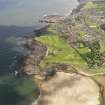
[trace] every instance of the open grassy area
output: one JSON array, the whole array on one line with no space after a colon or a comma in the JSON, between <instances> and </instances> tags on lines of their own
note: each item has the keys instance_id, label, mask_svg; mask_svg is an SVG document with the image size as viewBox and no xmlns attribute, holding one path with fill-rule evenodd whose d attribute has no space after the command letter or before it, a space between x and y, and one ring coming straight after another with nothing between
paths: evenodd
<instances>
[{"instance_id":1,"label":"open grassy area","mask_svg":"<svg viewBox=\"0 0 105 105\"><path fill-rule=\"evenodd\" d=\"M79 33L80 37L84 37L87 33L83 31L80 31Z\"/></svg>"},{"instance_id":2,"label":"open grassy area","mask_svg":"<svg viewBox=\"0 0 105 105\"><path fill-rule=\"evenodd\" d=\"M53 32L56 33L56 34L49 35L45 35L37 38L35 39L37 40L48 46L48 56L46 56L44 60L41 64L42 68L43 67L47 66L53 63L64 63L74 65L76 67L82 68L86 68L87 66L86 62L82 59L78 53L67 43L61 38L60 38L55 31L56 30L51 30L50 28L50 32L53 33Z\"/></svg>"},{"instance_id":3,"label":"open grassy area","mask_svg":"<svg viewBox=\"0 0 105 105\"><path fill-rule=\"evenodd\" d=\"M92 68L90 69L85 59L83 59L87 56L85 55L91 51L86 47L82 47L77 49L76 50L61 38L59 36L55 29L49 28L48 31L48 33L47 33L42 36L35 38L35 40L37 40L44 44L48 47L48 54L41 63L40 65L43 69L44 68L54 63L64 63L73 65L76 68L78 68L85 71L85 72L92 73L105 73L105 68L104 66L100 67ZM101 47L101 52L104 52L105 50L104 42L103 44L102 42L100 43Z\"/></svg>"},{"instance_id":4,"label":"open grassy area","mask_svg":"<svg viewBox=\"0 0 105 105\"><path fill-rule=\"evenodd\" d=\"M90 1L91 2L86 3L84 7L86 9L98 8L96 7L98 6L94 3Z\"/></svg>"}]
</instances>

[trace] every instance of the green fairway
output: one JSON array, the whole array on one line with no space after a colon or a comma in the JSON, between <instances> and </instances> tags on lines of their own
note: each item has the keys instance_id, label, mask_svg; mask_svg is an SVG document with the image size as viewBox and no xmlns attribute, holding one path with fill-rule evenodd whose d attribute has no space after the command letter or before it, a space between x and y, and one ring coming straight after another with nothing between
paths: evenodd
<instances>
[{"instance_id":1,"label":"green fairway","mask_svg":"<svg viewBox=\"0 0 105 105\"><path fill-rule=\"evenodd\" d=\"M39 41L48 47L48 54L41 63L40 66L40 67L44 68L47 67L52 64L57 63L61 63L70 64L74 66L76 68L78 68L85 71L85 72L92 73L102 73L100 72L104 73L105 72L105 68L104 66L100 67L93 68L89 68L88 64L85 58L86 58L88 52L89 54L90 52L89 48L85 47L78 48L76 49L72 48L72 46L66 42L65 41L64 39L60 38L58 34L55 29L54 29L50 27L49 29L48 27L48 33L47 33L42 36L35 38L35 40ZM105 50L105 48L104 43L100 42L101 50L102 54Z\"/></svg>"},{"instance_id":2,"label":"green fairway","mask_svg":"<svg viewBox=\"0 0 105 105\"><path fill-rule=\"evenodd\" d=\"M94 3L90 1L91 2L86 3L84 7L86 9L92 9L97 8L97 5Z\"/></svg>"},{"instance_id":3,"label":"green fairway","mask_svg":"<svg viewBox=\"0 0 105 105\"><path fill-rule=\"evenodd\" d=\"M76 67L82 68L86 68L87 66L86 62L82 59L78 53L67 43L61 38L59 36L58 37L56 33L55 35L53 34L51 35L46 35L36 38L36 40L37 40L48 46L48 56L46 56L44 60L41 64L42 67L44 67L54 63L64 63L74 65ZM54 33L52 32L57 33L53 31L55 30L50 30L51 33Z\"/></svg>"}]
</instances>

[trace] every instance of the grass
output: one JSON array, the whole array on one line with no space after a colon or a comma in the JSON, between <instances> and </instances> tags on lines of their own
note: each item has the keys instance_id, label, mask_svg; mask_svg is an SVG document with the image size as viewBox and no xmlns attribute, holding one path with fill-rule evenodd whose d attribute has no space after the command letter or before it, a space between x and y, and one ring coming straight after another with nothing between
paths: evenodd
<instances>
[{"instance_id":1,"label":"grass","mask_svg":"<svg viewBox=\"0 0 105 105\"><path fill-rule=\"evenodd\" d=\"M97 20L94 20L88 16L86 16L84 17L86 25L90 28L90 31L91 29L94 33L95 32L100 35L105 36L105 34L103 30L101 29L100 24Z\"/></svg>"},{"instance_id":2,"label":"grass","mask_svg":"<svg viewBox=\"0 0 105 105\"><path fill-rule=\"evenodd\" d=\"M85 4L84 8L88 9L97 8L97 5L96 4L92 2L89 2Z\"/></svg>"},{"instance_id":3,"label":"grass","mask_svg":"<svg viewBox=\"0 0 105 105\"><path fill-rule=\"evenodd\" d=\"M100 42L101 51L102 53L105 52L105 43L101 41Z\"/></svg>"},{"instance_id":4,"label":"grass","mask_svg":"<svg viewBox=\"0 0 105 105\"><path fill-rule=\"evenodd\" d=\"M86 63L74 49L66 42L61 38L60 38L55 31L56 30L51 30L50 28L50 32L48 28L48 31L49 32L54 33L51 35L47 35L49 34L36 38L36 40L37 40L48 46L48 52L49 52L48 56L46 56L44 60L41 64L42 67L44 67L54 63L64 63L74 65L76 67L82 68L87 67L87 64ZM54 34L55 32L56 34Z\"/></svg>"},{"instance_id":5,"label":"grass","mask_svg":"<svg viewBox=\"0 0 105 105\"><path fill-rule=\"evenodd\" d=\"M88 52L90 52L90 50L86 47L82 47L84 48L79 48L79 52L82 54L84 54Z\"/></svg>"},{"instance_id":6,"label":"grass","mask_svg":"<svg viewBox=\"0 0 105 105\"><path fill-rule=\"evenodd\" d=\"M39 41L48 47L48 54L41 63L40 66L43 68L45 68L50 65L54 63L64 63L73 65L76 68L78 68L85 71L86 72L91 73L95 74L93 73L105 73L105 67L103 66L104 67L91 68L91 69L89 68L87 63L85 59L82 57L85 57L86 54L90 52L90 51L87 47L83 47L76 49L76 50L61 38L59 36L55 29L49 28L48 30L48 34L47 32L45 36L45 34L42 36L36 38L34 39ZM101 52L104 52L105 50L104 42L103 44L102 42L100 43L101 47Z\"/></svg>"},{"instance_id":7,"label":"grass","mask_svg":"<svg viewBox=\"0 0 105 105\"><path fill-rule=\"evenodd\" d=\"M83 31L80 31L79 33L80 37L82 37L86 35L87 33Z\"/></svg>"}]
</instances>

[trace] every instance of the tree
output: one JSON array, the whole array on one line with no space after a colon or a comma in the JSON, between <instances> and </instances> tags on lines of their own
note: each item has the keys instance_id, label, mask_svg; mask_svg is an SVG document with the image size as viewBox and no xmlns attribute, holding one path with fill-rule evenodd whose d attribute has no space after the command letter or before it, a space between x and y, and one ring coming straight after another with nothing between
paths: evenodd
<instances>
[{"instance_id":1,"label":"tree","mask_svg":"<svg viewBox=\"0 0 105 105\"><path fill-rule=\"evenodd\" d=\"M100 45L98 41L93 41L95 42L88 42L86 46L87 47L90 49L90 54L87 55L87 62L88 62L90 66L101 66L103 64L104 58L100 50L101 49Z\"/></svg>"}]
</instances>

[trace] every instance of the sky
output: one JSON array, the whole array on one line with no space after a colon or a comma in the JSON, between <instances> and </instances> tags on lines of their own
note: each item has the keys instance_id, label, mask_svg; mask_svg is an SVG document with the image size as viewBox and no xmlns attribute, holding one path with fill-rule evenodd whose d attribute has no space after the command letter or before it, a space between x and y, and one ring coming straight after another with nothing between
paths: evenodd
<instances>
[{"instance_id":1,"label":"sky","mask_svg":"<svg viewBox=\"0 0 105 105\"><path fill-rule=\"evenodd\" d=\"M52 14L56 13L65 14L71 11L71 9L75 7L78 4L76 0L0 0L0 25L9 25L26 26L33 26L38 23L38 19L40 19L43 15L48 14Z\"/></svg>"}]
</instances>

